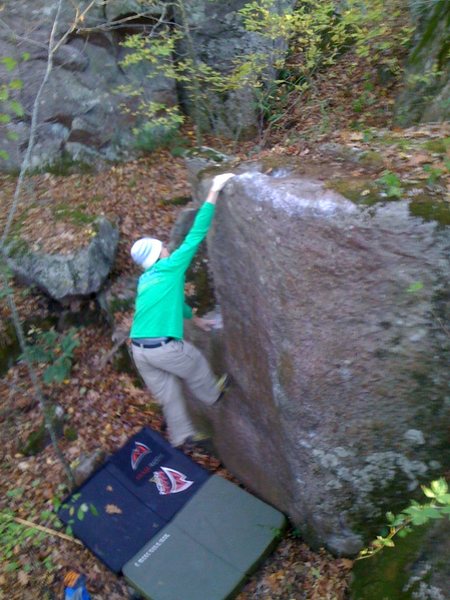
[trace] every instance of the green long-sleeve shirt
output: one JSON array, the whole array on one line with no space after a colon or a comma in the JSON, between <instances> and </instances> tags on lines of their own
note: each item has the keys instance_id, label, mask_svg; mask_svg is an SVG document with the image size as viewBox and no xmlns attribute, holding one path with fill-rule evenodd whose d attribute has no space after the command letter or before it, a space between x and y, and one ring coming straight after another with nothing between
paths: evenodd
<instances>
[{"instance_id":1,"label":"green long-sleeve shirt","mask_svg":"<svg viewBox=\"0 0 450 600\"><path fill-rule=\"evenodd\" d=\"M192 318L192 310L184 302L184 295L185 273L191 262L199 245L207 235L214 213L215 205L206 201L197 213L195 220L188 234L182 244L169 257L158 260L155 264L143 273L139 279L137 293L134 318L130 334L130 338L169 337L183 339L183 318Z\"/></svg>"}]
</instances>

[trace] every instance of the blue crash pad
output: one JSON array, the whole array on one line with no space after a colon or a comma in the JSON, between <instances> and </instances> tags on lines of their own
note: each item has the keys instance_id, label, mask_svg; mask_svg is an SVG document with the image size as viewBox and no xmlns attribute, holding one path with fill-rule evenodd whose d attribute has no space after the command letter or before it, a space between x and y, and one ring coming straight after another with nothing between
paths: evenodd
<instances>
[{"instance_id":1,"label":"blue crash pad","mask_svg":"<svg viewBox=\"0 0 450 600\"><path fill-rule=\"evenodd\" d=\"M145 428L130 440L125 446L112 456L105 468L143 503L154 511L162 518L168 521L194 496L209 476L209 473L181 452L175 449L158 434L150 429Z\"/></svg>"},{"instance_id":2,"label":"blue crash pad","mask_svg":"<svg viewBox=\"0 0 450 600\"><path fill-rule=\"evenodd\" d=\"M108 568L117 573L121 571L123 565L165 525L167 522L141 502L103 467L70 498L66 500L58 514L59 518L65 523L71 525L74 535L80 539ZM80 516L79 511L82 505L95 507L95 514L90 508L85 512L81 510Z\"/></svg>"},{"instance_id":3,"label":"blue crash pad","mask_svg":"<svg viewBox=\"0 0 450 600\"><path fill-rule=\"evenodd\" d=\"M143 546L191 499L209 477L209 473L172 446L157 433L145 427L134 436L79 488L65 501L57 516L66 524L70 524L74 533L105 565L116 573L120 572L123 565ZM82 504L95 507L95 514L90 510L84 513L81 520L76 516Z\"/></svg>"}]
</instances>

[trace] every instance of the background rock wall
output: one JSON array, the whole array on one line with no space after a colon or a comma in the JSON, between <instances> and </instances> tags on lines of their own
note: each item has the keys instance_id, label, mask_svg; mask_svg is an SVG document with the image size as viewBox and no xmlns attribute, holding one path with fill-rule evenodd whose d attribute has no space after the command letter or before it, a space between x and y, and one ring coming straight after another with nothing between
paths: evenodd
<instances>
[{"instance_id":1,"label":"background rock wall","mask_svg":"<svg viewBox=\"0 0 450 600\"><path fill-rule=\"evenodd\" d=\"M152 66L143 62L124 69L120 63L128 51L120 45L128 35L143 32L148 34L154 27L156 18L164 12L166 23L173 17L183 30L189 29L193 43L192 50L194 58L224 72L230 69L237 55L258 51L270 52L273 42L264 40L256 34L246 32L236 11L246 4L246 0L234 0L220 3L207 0L185 0L187 19L181 19L179 11L174 14L163 0L157 5L149 1L122 0L96 4L88 11L80 29L72 32L54 56L54 67L41 101L37 139L30 165L38 168L74 160L92 165L93 161L128 159L136 153L136 142L131 130L141 123L133 114L139 99L116 93L120 85L130 84L137 89L142 88L145 100L174 105L181 101L188 112L193 110L181 86L181 99L174 80L155 73ZM3 140L1 148L10 155L9 161L2 161L1 169L19 168L29 136L32 106L46 69L48 40L59 2L19 0L6 6L0 24L0 57L12 56L20 61L19 69L10 74L0 65L0 74L5 80L21 78L24 88L15 94L26 110L24 117L15 119L6 129L18 135L18 140ZM212 111L203 117L206 130L213 127L232 136L255 132L256 120L254 100L250 89L230 93L226 99L210 96ZM64 0L56 38L60 38L74 23L75 10L72 3ZM292 4L292 0L283 0L276 5L279 9ZM178 50L183 56L187 50L187 43L182 43ZM82 8L88 7L89 2L85 0L75 3ZM31 55L28 61L19 60L25 51ZM125 18L130 19L119 26L115 22ZM125 113L120 106L125 105L131 112Z\"/></svg>"},{"instance_id":2,"label":"background rock wall","mask_svg":"<svg viewBox=\"0 0 450 600\"><path fill-rule=\"evenodd\" d=\"M130 84L143 88L147 99L174 104L178 101L174 82L160 75L153 78L151 66L142 64L124 70L120 64L127 51L120 44L128 33L142 31L152 23L152 13L157 16L160 10L130 0L93 6L86 15L83 32L73 32L54 55L54 68L44 92L39 111L39 122L36 144L32 155L31 166L40 168L70 159L90 164L95 161L128 159L135 151L135 142L131 130L137 123L135 118L121 109L121 103L133 110L137 99L124 97L116 92L119 85ZM0 56L11 56L19 60L24 52L30 53L30 60L19 62L19 67L12 74L0 73L4 77L20 78L25 85L16 95L26 111L24 117L13 121L7 128L20 136L17 141L2 140L2 147L11 157L1 168L14 168L20 166L24 149L28 141L32 107L46 68L48 40L56 12L57 2L19 0L6 6L0 25ZM64 1L57 36L64 35L74 21L74 5ZM114 28L114 20L147 11L147 18L127 23L127 27ZM83 7L89 4L85 1L77 3Z\"/></svg>"}]
</instances>

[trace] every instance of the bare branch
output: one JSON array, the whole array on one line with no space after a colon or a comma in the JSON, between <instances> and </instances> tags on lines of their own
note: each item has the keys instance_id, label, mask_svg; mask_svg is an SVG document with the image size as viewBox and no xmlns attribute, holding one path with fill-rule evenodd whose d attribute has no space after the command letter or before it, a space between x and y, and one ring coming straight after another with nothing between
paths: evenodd
<instances>
[{"instance_id":1,"label":"bare branch","mask_svg":"<svg viewBox=\"0 0 450 600\"><path fill-rule=\"evenodd\" d=\"M14 521L24 526L46 533L46 534L56 536L68 541L75 543L82 546L82 542L68 535L53 529L46 527L40 525L28 520L23 519L18 517L14 517Z\"/></svg>"},{"instance_id":2,"label":"bare branch","mask_svg":"<svg viewBox=\"0 0 450 600\"><path fill-rule=\"evenodd\" d=\"M19 34L11 29L10 25L0 18L0 26L9 32L11 37L15 40L19 40L27 43L28 44L36 46L40 48L47 48L48 46L46 43L37 41ZM33 31L34 27L31 31Z\"/></svg>"},{"instance_id":3,"label":"bare branch","mask_svg":"<svg viewBox=\"0 0 450 600\"><path fill-rule=\"evenodd\" d=\"M163 12L159 17L155 17L152 13L144 12L134 14L114 21L91 27L79 27L77 30L78 33L86 33L102 31L110 31L121 28L123 24L131 23L139 18L150 18L155 21L150 33L152 34L160 25L173 25L172 21L166 20L167 10L167 6L162 7ZM136 25L136 27L141 27L141 25Z\"/></svg>"}]
</instances>

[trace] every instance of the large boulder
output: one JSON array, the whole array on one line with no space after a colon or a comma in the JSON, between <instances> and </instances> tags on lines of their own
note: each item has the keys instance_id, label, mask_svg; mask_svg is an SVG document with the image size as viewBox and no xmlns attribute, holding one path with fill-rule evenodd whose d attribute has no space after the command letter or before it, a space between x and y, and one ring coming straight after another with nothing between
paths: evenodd
<instances>
[{"instance_id":1,"label":"large boulder","mask_svg":"<svg viewBox=\"0 0 450 600\"><path fill-rule=\"evenodd\" d=\"M377 532L387 510L401 509L420 484L444 473L449 464L448 422L448 308L449 236L444 224L446 211L418 210L413 200L406 198L392 202L356 203L327 188L321 182L300 176L283 174L281 170L272 170L273 177L254 172L244 173L228 183L219 202L209 249L217 298L223 312L225 361L235 384L222 405L209 411L216 445L227 467L260 496L287 513L313 546L324 545L337 554L354 554ZM441 223L433 221L433 213L443 217Z\"/></svg>"},{"instance_id":2,"label":"large boulder","mask_svg":"<svg viewBox=\"0 0 450 600\"><path fill-rule=\"evenodd\" d=\"M95 161L127 159L136 153L136 141L132 129L139 124L134 114L138 100L117 92L121 85L131 85L136 89L141 88L147 99L172 105L178 101L174 82L156 73L148 61L124 69L120 64L128 52L121 44L128 34L148 30L158 12L154 4L124 0L120 2L107 3L106 8L94 2L83 22L84 30L76 29L54 53L54 66L40 101L37 136L30 162L32 168L61 167L73 160L90 165ZM22 79L23 87L13 93L15 99L21 102L25 111L24 117L15 115L12 122L3 127L1 149L7 151L10 159L1 161L0 169L12 169L20 167L29 136L32 107L46 70L48 39L55 16L58 2L20 0L6 6L1 18L7 26L0 28L0 56L18 58L19 66L11 72L0 72L3 80ZM75 4L64 3L60 16L57 38L69 30L74 20ZM128 17L121 27L113 24L122 17ZM27 51L31 57L25 61L20 58ZM7 139L6 131L17 139ZM85 8L90 2L76 3ZM136 14L136 23L131 21Z\"/></svg>"},{"instance_id":3,"label":"large boulder","mask_svg":"<svg viewBox=\"0 0 450 600\"><path fill-rule=\"evenodd\" d=\"M117 226L112 224L106 219L101 217L93 225L95 234L87 245L69 254L52 254L36 251L23 239L19 237L10 242L6 248L8 264L15 276L26 284L35 286L59 302L64 303L82 297L87 297L99 291L110 273L114 260L119 238L119 232Z\"/></svg>"}]
</instances>

